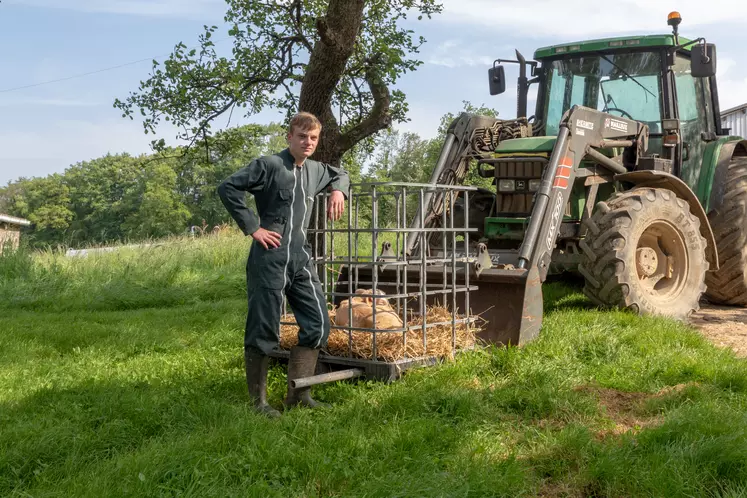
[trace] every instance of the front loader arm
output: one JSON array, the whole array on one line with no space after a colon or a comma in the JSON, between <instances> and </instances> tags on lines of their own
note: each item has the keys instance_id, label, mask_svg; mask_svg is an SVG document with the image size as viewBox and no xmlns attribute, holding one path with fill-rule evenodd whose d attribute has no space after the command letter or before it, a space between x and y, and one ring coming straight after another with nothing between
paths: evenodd
<instances>
[{"instance_id":1,"label":"front loader arm","mask_svg":"<svg viewBox=\"0 0 747 498\"><path fill-rule=\"evenodd\" d=\"M587 107L575 106L562 117L558 137L535 200L528 228L519 251L519 268L526 269L537 268L541 282L546 278L564 214L581 161L588 158L614 173L623 173L634 167L638 160L648 149L648 126L638 122L614 116ZM627 151L616 161L604 155L597 150L611 147L624 147Z\"/></svg>"},{"instance_id":2,"label":"front loader arm","mask_svg":"<svg viewBox=\"0 0 747 498\"><path fill-rule=\"evenodd\" d=\"M499 142L506 139L531 136L531 128L526 119L504 120L486 116L476 115L464 112L451 122L449 127L437 161L428 183L432 185L462 185L469 171L470 162L494 151ZM405 253L412 256L415 252L419 238L420 221L422 216L424 227L431 227L441 219L442 210L446 208L446 193L427 191L424 195L425 212L421 214L419 206L410 226L414 231L409 233L404 248Z\"/></svg>"}]
</instances>

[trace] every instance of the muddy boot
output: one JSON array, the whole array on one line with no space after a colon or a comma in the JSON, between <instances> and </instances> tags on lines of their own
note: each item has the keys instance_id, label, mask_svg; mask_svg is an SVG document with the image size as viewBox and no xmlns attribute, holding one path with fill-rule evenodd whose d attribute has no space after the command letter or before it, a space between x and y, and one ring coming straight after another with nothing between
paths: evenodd
<instances>
[{"instance_id":1,"label":"muddy boot","mask_svg":"<svg viewBox=\"0 0 747 498\"><path fill-rule=\"evenodd\" d=\"M280 417L280 412L269 405L266 400L267 376L269 364L269 357L253 349L245 349L245 360L246 376L248 391L256 411L269 417Z\"/></svg>"},{"instance_id":2,"label":"muddy boot","mask_svg":"<svg viewBox=\"0 0 747 498\"><path fill-rule=\"evenodd\" d=\"M291 349L288 367L288 393L284 403L287 407L296 406L303 406L313 408L327 408L329 405L315 401L310 394L311 386L295 389L291 387L290 381L295 379L313 376L315 372L319 349L314 349L296 346Z\"/></svg>"}]
</instances>

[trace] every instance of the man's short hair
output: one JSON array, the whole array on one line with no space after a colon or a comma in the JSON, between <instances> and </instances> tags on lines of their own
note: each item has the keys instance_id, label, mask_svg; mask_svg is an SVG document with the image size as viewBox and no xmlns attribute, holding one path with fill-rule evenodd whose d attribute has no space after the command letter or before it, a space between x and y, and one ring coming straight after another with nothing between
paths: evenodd
<instances>
[{"instance_id":1,"label":"man's short hair","mask_svg":"<svg viewBox=\"0 0 747 498\"><path fill-rule=\"evenodd\" d=\"M307 112L299 112L290 119L289 133L293 133L295 128L298 128L304 131L316 129L321 130L322 126L318 118L312 114Z\"/></svg>"}]
</instances>

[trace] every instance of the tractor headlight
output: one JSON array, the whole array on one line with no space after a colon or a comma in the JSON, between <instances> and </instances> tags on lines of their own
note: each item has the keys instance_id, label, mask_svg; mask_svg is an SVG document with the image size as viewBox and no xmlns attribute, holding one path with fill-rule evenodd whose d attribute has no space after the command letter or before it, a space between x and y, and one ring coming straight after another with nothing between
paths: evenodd
<instances>
[{"instance_id":1,"label":"tractor headlight","mask_svg":"<svg viewBox=\"0 0 747 498\"><path fill-rule=\"evenodd\" d=\"M529 191L531 192L535 192L539 190L541 183L541 179L532 179L534 180L529 180Z\"/></svg>"},{"instance_id":2,"label":"tractor headlight","mask_svg":"<svg viewBox=\"0 0 747 498\"><path fill-rule=\"evenodd\" d=\"M515 181L516 180L499 180L498 185L498 191L501 192L514 192L516 188Z\"/></svg>"}]
</instances>

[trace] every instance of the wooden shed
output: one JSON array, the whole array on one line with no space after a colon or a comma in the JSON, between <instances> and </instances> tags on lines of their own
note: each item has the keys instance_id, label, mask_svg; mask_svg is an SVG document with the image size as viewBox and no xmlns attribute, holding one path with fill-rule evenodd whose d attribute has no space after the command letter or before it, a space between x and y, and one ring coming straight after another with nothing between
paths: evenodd
<instances>
[{"instance_id":1,"label":"wooden shed","mask_svg":"<svg viewBox=\"0 0 747 498\"><path fill-rule=\"evenodd\" d=\"M21 227L32 225L28 220L3 214L0 214L0 253L6 248L15 249L19 246Z\"/></svg>"}]
</instances>

